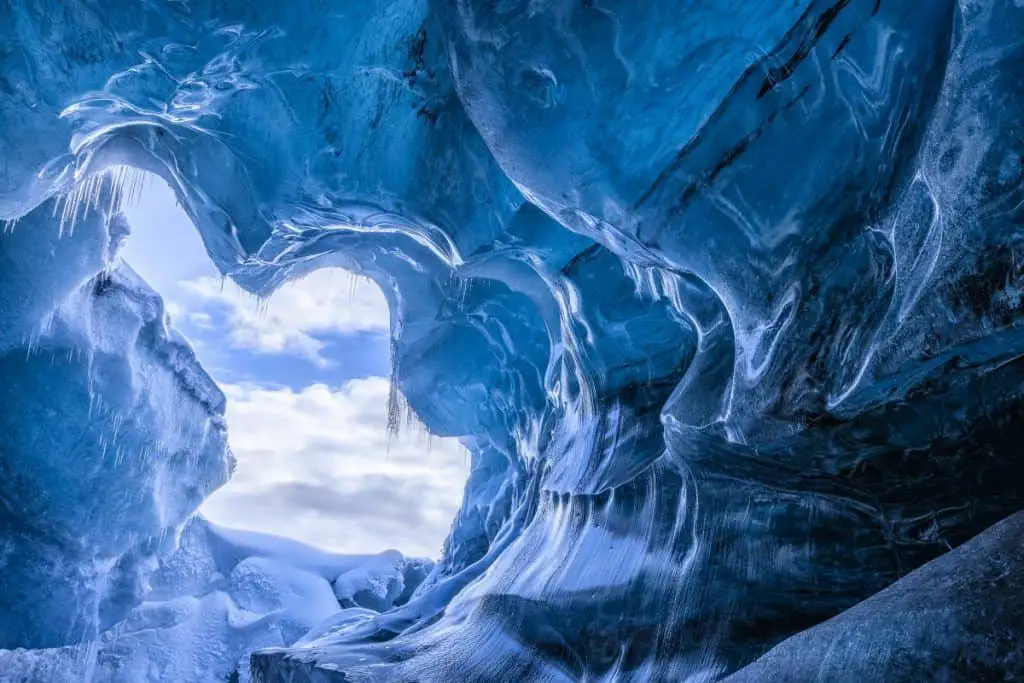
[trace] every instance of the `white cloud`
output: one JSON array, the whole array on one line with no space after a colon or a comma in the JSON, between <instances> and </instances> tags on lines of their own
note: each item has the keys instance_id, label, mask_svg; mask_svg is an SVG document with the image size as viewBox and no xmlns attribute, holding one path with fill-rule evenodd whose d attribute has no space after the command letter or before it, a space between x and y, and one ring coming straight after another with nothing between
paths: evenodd
<instances>
[{"instance_id":1,"label":"white cloud","mask_svg":"<svg viewBox=\"0 0 1024 683\"><path fill-rule=\"evenodd\" d=\"M390 443L387 428L388 380L378 377L348 381L339 390L316 384L299 390L224 383L231 443L239 462L235 477L203 505L204 514L221 524L279 534L342 552L369 552L394 547L410 554L437 556L460 502L468 471L468 455L454 439L434 439L428 444L424 435L410 429ZM378 287L338 269L321 269L303 279L286 284L265 301L218 277L197 233L168 186L160 180L148 182L141 198L128 212L132 233L123 253L124 259L165 296L166 310L207 363L233 369L226 376L249 376L271 370L239 351L300 356L322 367L329 365L328 337L356 333L385 333L389 326L388 307ZM362 356L348 348L346 362L360 363Z\"/></svg>"},{"instance_id":2,"label":"white cloud","mask_svg":"<svg viewBox=\"0 0 1024 683\"><path fill-rule=\"evenodd\" d=\"M321 366L330 364L322 354L325 344L322 337L333 334L350 334L362 332L386 332L389 325L389 314L385 299L377 286L339 269L327 268L316 271L303 279L287 283L264 301L246 292L229 280L206 276L179 283L178 287L184 300L175 302L177 311L187 311L188 322L201 329L210 329L215 320L211 306L223 314L229 343L235 348L271 354L291 354L301 356Z\"/></svg>"},{"instance_id":3,"label":"white cloud","mask_svg":"<svg viewBox=\"0 0 1024 683\"><path fill-rule=\"evenodd\" d=\"M396 439L389 439L387 428L388 379L377 377L347 381L339 390L316 384L299 390L230 384L221 386L228 398L229 439L239 463L234 479L205 503L202 511L211 519L225 525L270 532L310 542L343 553L373 552L393 547L412 555L437 556L459 505L468 472L468 453L453 439L428 439L421 430L407 429Z\"/></svg>"}]
</instances>

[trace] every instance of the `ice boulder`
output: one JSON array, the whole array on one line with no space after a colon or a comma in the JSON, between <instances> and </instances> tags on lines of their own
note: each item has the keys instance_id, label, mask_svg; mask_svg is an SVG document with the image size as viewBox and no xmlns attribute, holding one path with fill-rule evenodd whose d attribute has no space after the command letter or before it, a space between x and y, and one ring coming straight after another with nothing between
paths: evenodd
<instances>
[{"instance_id":1,"label":"ice boulder","mask_svg":"<svg viewBox=\"0 0 1024 683\"><path fill-rule=\"evenodd\" d=\"M1024 646L1019 629L1024 622L1024 513L1019 513L995 525L948 554L920 568L870 598L822 624L786 640L752 664L725 679L724 683L802 683L814 681L884 681L888 683L913 683L919 681L1014 681L1024 669Z\"/></svg>"},{"instance_id":2,"label":"ice boulder","mask_svg":"<svg viewBox=\"0 0 1024 683\"><path fill-rule=\"evenodd\" d=\"M387 551L367 561L364 565L342 572L333 582L334 593L342 607L361 607L380 612L405 603L430 572L434 563L424 559L407 559L396 551Z\"/></svg>"}]
</instances>

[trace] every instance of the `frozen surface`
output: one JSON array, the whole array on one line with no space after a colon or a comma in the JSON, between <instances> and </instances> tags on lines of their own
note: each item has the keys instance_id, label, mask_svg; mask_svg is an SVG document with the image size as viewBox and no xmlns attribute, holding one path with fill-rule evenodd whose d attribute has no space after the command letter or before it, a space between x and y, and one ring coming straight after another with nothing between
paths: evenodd
<instances>
[{"instance_id":1,"label":"frozen surface","mask_svg":"<svg viewBox=\"0 0 1024 683\"><path fill-rule=\"evenodd\" d=\"M20 435L3 451L3 582L3 646L42 647L87 640L104 627L127 628L144 577L191 509L228 474L217 390L150 312L107 294L147 289L111 261L118 237L117 196L137 168L158 173L174 188L219 270L258 295L321 266L340 266L377 281L389 303L394 352L393 427L412 409L434 434L460 437L473 454L466 494L439 563L405 605L380 613L409 574L338 572L330 593L356 606L326 620L294 644L268 647L252 658L261 681L715 680L743 667L786 638L844 611L1024 506L1024 465L1019 452L1024 374L1020 227L1024 222L1024 9L1017 0L882 0L677 2L428 0L333 2L15 0L0 6L0 218L15 222L0 238L5 427ZM274 561L258 558L238 566L296 594L325 584L282 578ZM109 405L81 441L58 426ZM110 486L140 492L131 509L106 504ZM79 212L85 197L97 197L100 209ZM104 459L108 442L125 456Z\"/></svg>"},{"instance_id":2,"label":"frozen surface","mask_svg":"<svg viewBox=\"0 0 1024 683\"><path fill-rule=\"evenodd\" d=\"M338 620L368 614L368 609L341 610L352 605L335 598L335 591L351 600L353 588L358 599L373 595L372 610L389 609L408 598L432 567L431 561L406 558L396 551L364 556L332 554L288 539L219 527L197 517L186 526L176 551L164 560L151 577L151 588L124 620L92 642L46 650L0 650L0 683L25 683L222 683L237 673L239 683L249 682L249 655L255 648L291 645L323 621L333 626ZM372 587L398 585L402 588L384 596L374 592Z\"/></svg>"},{"instance_id":3,"label":"frozen surface","mask_svg":"<svg viewBox=\"0 0 1024 683\"><path fill-rule=\"evenodd\" d=\"M906 683L921 681L1011 681L1017 679L1024 666L1024 649L1020 642L1020 621L1024 606L1024 513L1018 513L944 556L909 574L878 594L822 624L785 641L754 663L727 678L725 683L744 683L849 680Z\"/></svg>"},{"instance_id":4,"label":"frozen surface","mask_svg":"<svg viewBox=\"0 0 1024 683\"><path fill-rule=\"evenodd\" d=\"M178 529L208 493L226 481L234 462L227 448L222 393L199 366L187 344L168 329L161 298L124 265L101 271L123 233L120 221L87 220L61 239L45 205L22 220L17 230L0 239L0 278L3 282L0 375L4 378L0 413L2 488L0 602L9 618L0 621L0 647L48 647L90 638L123 618L139 598L160 554L171 548ZM23 318L52 302L53 307L36 327L22 326ZM18 254L31 254L34 264Z\"/></svg>"}]
</instances>

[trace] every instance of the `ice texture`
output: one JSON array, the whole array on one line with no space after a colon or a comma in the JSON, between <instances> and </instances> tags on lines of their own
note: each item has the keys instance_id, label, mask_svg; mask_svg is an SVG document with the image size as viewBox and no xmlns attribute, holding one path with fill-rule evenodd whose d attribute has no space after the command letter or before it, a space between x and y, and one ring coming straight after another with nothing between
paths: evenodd
<instances>
[{"instance_id":1,"label":"ice texture","mask_svg":"<svg viewBox=\"0 0 1024 683\"><path fill-rule=\"evenodd\" d=\"M113 255L123 228L117 210L138 171L157 173L171 185L221 272L258 295L322 266L342 267L375 280L389 302L392 333L395 429L412 410L433 434L460 437L473 456L465 497L438 564L406 603L388 610L400 573L331 575L333 594L348 606L297 641L255 653L253 674L259 681L714 681L748 664L781 641L848 609L1024 506L1024 463L1019 454L1024 377L1020 237L1024 216L1024 8L1018 0L701 0L692 2L603 0L365 0L361 2L222 0L13 0L0 6L0 238L6 428L23 435L3 445L4 546L2 564L3 647L67 645L122 623L153 560L174 550L147 539L173 538L193 506L228 474L218 393L186 351L165 352L157 315L126 293L147 291ZM37 448L36 441L78 438L59 425L81 417L105 405L109 431L60 448ZM104 486L139 491L140 511L109 508ZM105 458L103 444L124 445L125 457Z\"/></svg>"},{"instance_id":2,"label":"ice texture","mask_svg":"<svg viewBox=\"0 0 1024 683\"><path fill-rule=\"evenodd\" d=\"M1024 513L1017 513L946 555L905 576L891 586L836 617L783 642L754 663L727 678L725 683L795 682L817 680L879 680L888 683L909 683L919 681L1010 681L1018 678L1024 664L1024 650L1020 643L1020 618L1024 610ZM872 634L868 643L859 634Z\"/></svg>"},{"instance_id":3,"label":"ice texture","mask_svg":"<svg viewBox=\"0 0 1024 683\"><path fill-rule=\"evenodd\" d=\"M171 549L179 528L208 494L225 482L234 463L227 447L222 393L199 366L189 346L169 328L160 297L114 255L127 230L123 220L94 213L62 236L49 203L24 216L16 229L0 238L0 318L4 320L0 341L0 375L3 379L0 419L3 513L0 517L0 604L6 617L0 621L0 647L51 647L93 638L102 630L121 620L142 595L160 554ZM44 312L34 325L27 322Z\"/></svg>"},{"instance_id":4,"label":"ice texture","mask_svg":"<svg viewBox=\"0 0 1024 683\"><path fill-rule=\"evenodd\" d=\"M431 568L430 561L405 557L394 551L371 555L341 555L328 553L294 541L263 534L226 529L197 516L186 525L176 550L159 563L143 601L122 620L95 640L61 648L0 651L0 682L7 683L223 683L228 680L250 683L249 655L255 648L292 645L315 627L327 628L344 618L365 614L368 610L343 610L332 589L333 576L363 576L370 585L402 581L403 592L378 605L388 609L408 598Z\"/></svg>"}]
</instances>

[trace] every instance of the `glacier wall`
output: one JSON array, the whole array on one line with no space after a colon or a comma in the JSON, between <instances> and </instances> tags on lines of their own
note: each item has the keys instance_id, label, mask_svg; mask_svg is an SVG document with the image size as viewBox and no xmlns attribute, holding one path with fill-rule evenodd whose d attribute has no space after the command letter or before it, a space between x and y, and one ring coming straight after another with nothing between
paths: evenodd
<instances>
[{"instance_id":1,"label":"glacier wall","mask_svg":"<svg viewBox=\"0 0 1024 683\"><path fill-rule=\"evenodd\" d=\"M219 392L165 325L158 298L113 259L124 228L117 211L135 170L157 173L171 184L220 271L259 295L318 267L339 266L374 279L388 298L392 320L396 427L408 408L435 434L462 437L474 458L465 498L437 569L408 604L384 614L360 613L292 647L265 650L252 659L260 680L713 680L751 661L779 641L842 611L1021 507L1024 463L1018 455L1021 372L1019 229L1023 221L1024 9L1014 0L842 0L673 2L420 0L327 2L33 0L0 6L0 218L9 223L0 240L5 427L18 435L3 446L4 612L27 615L0 625L0 646L51 647L89 637L122 618L190 511L229 474ZM140 492L128 509L108 505L111 487ZM69 593L58 605L41 598L59 586Z\"/></svg>"},{"instance_id":2,"label":"glacier wall","mask_svg":"<svg viewBox=\"0 0 1024 683\"><path fill-rule=\"evenodd\" d=\"M112 266L117 247L128 231L123 221L97 209L76 225L61 226L52 199L26 215L0 239L0 320L0 366L4 380L0 427L3 431L2 541L0 587L5 617L0 624L0 646L51 647L90 638L121 620L145 592L147 576L156 568L159 557L173 548L178 528L208 495L227 480L233 463L226 441L223 395L197 362L186 342L168 328L161 298L125 265ZM99 201L115 200L108 186L96 196Z\"/></svg>"}]
</instances>

